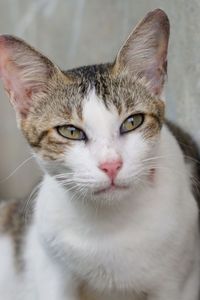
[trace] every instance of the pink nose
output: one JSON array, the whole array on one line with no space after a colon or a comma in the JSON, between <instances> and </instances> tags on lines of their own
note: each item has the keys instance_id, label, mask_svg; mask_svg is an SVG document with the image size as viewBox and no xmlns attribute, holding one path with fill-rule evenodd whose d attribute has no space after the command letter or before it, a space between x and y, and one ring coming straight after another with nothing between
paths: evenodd
<instances>
[{"instance_id":1,"label":"pink nose","mask_svg":"<svg viewBox=\"0 0 200 300\"><path fill-rule=\"evenodd\" d=\"M99 165L99 168L109 176L112 181L114 180L118 172L121 168L122 166L122 162L120 161L117 161L113 162L106 162Z\"/></svg>"}]
</instances>

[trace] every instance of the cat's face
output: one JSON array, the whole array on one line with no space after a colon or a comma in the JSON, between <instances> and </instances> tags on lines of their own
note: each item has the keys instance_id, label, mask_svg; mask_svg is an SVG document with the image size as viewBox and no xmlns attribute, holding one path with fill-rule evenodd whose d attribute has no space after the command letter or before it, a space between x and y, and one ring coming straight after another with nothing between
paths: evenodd
<instances>
[{"instance_id":1,"label":"cat's face","mask_svg":"<svg viewBox=\"0 0 200 300\"><path fill-rule=\"evenodd\" d=\"M162 101L152 97L144 87L131 81L125 77L112 78L109 71L110 66L105 65L101 75L104 80L104 87L95 90L98 80L95 76L99 71L99 66L89 67L85 71L92 73L92 69L94 68L89 86L84 80L84 76L68 90L62 91L65 96L65 101L61 102L61 95L54 95L51 100L52 109L49 107L39 113L40 107L35 112L36 120L32 117L25 120L23 128L25 136L29 136L29 141L37 153L41 163L48 172L53 175L68 188L79 194L79 190L84 197L109 198L120 198L133 189L142 181L150 179L150 167L146 159L155 154L163 119L164 106ZM69 110L70 103L75 102L77 98L81 100L78 106L72 105ZM84 93L78 90L78 86L84 87ZM106 86L107 93L103 92ZM41 136L38 142L34 142Z\"/></svg>"},{"instance_id":2,"label":"cat's face","mask_svg":"<svg viewBox=\"0 0 200 300\"><path fill-rule=\"evenodd\" d=\"M156 150L159 143L159 134L162 126L164 114L164 104L161 98L166 70L166 58L169 28L167 16L160 9L149 14L136 28L118 54L116 61L112 64L98 65L81 68L62 73L53 63L20 40L6 35L0 39L0 72L7 92L12 103L16 110L20 127L35 152L38 159L43 168L78 198L83 197L88 199L103 200L121 199L145 182L152 182L153 167L148 164L149 159L156 154Z\"/></svg>"}]
</instances>

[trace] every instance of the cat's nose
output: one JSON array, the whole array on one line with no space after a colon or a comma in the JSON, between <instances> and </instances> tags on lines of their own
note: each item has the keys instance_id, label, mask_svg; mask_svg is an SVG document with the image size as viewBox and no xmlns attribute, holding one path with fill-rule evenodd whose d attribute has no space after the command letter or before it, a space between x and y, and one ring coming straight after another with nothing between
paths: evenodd
<instances>
[{"instance_id":1,"label":"cat's nose","mask_svg":"<svg viewBox=\"0 0 200 300\"><path fill-rule=\"evenodd\" d=\"M110 162L106 162L99 165L99 168L109 176L112 181L114 180L118 172L121 169L122 165L122 161L120 160L116 160L118 161Z\"/></svg>"}]
</instances>

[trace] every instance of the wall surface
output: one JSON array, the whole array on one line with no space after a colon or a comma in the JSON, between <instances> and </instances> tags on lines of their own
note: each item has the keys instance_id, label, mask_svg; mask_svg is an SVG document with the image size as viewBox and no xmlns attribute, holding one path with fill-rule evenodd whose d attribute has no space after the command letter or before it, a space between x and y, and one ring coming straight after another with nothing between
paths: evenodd
<instances>
[{"instance_id":1,"label":"wall surface","mask_svg":"<svg viewBox=\"0 0 200 300\"><path fill-rule=\"evenodd\" d=\"M190 132L200 143L200 50L200 0L181 0L177 1L171 0L84 0L0 0L0 33L7 33L19 36L47 55L63 69L67 69L81 65L112 61L120 47L138 21L149 11L159 7L165 10L169 17L171 25L171 34L169 50L167 101L167 116ZM34 185L39 181L41 173L31 156L30 150L20 132L16 127L15 115L10 105L1 85L0 90L0 198L21 197L28 196Z\"/></svg>"}]
</instances>

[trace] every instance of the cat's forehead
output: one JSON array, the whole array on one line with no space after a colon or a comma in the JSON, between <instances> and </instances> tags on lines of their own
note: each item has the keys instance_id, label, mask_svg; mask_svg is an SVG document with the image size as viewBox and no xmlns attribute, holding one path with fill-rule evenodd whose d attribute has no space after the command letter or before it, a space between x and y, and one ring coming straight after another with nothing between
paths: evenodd
<instances>
[{"instance_id":1,"label":"cat's forehead","mask_svg":"<svg viewBox=\"0 0 200 300\"><path fill-rule=\"evenodd\" d=\"M110 132L113 132L113 129L118 121L119 115L117 108L113 105L109 105L109 109L105 104L99 97L96 93L95 89L93 88L92 88L87 95L83 101L82 121L84 125L88 130L92 129L92 131L101 135L101 134L105 135L105 134L109 135Z\"/></svg>"},{"instance_id":2,"label":"cat's forehead","mask_svg":"<svg viewBox=\"0 0 200 300\"><path fill-rule=\"evenodd\" d=\"M143 106L151 104L151 95L147 92L146 88L139 83L121 74L118 76L113 76L112 71L112 64L101 64L97 65L83 67L71 70L66 72L67 76L72 76L74 80L74 84L70 87L68 85L67 92L67 97L71 107L71 110L74 111L74 107L77 111L78 109L78 114L81 115L83 111L84 107L87 102L85 99L90 99L90 106L97 104L103 109L102 104L108 109L115 107L119 115L125 111L129 111L132 112L135 107L139 105L143 105ZM102 102L101 104L97 102Z\"/></svg>"},{"instance_id":3,"label":"cat's forehead","mask_svg":"<svg viewBox=\"0 0 200 300\"><path fill-rule=\"evenodd\" d=\"M89 127L94 129L97 124L101 124L101 128L111 128L114 123L118 124L123 121L132 114L137 113L147 113L157 115L159 119L163 114L163 107L162 103L151 96L143 85L135 79L135 81L121 74L118 76L113 76L110 64L87 66L64 72L67 77L72 77L72 83L68 85L64 79L55 81L53 87L47 95L37 101L32 113L28 119L28 124L33 124L33 117L36 116L37 123L34 127L38 127L38 115L45 129L50 126L54 127L64 124L72 124L78 126L82 126L82 122Z\"/></svg>"}]
</instances>

